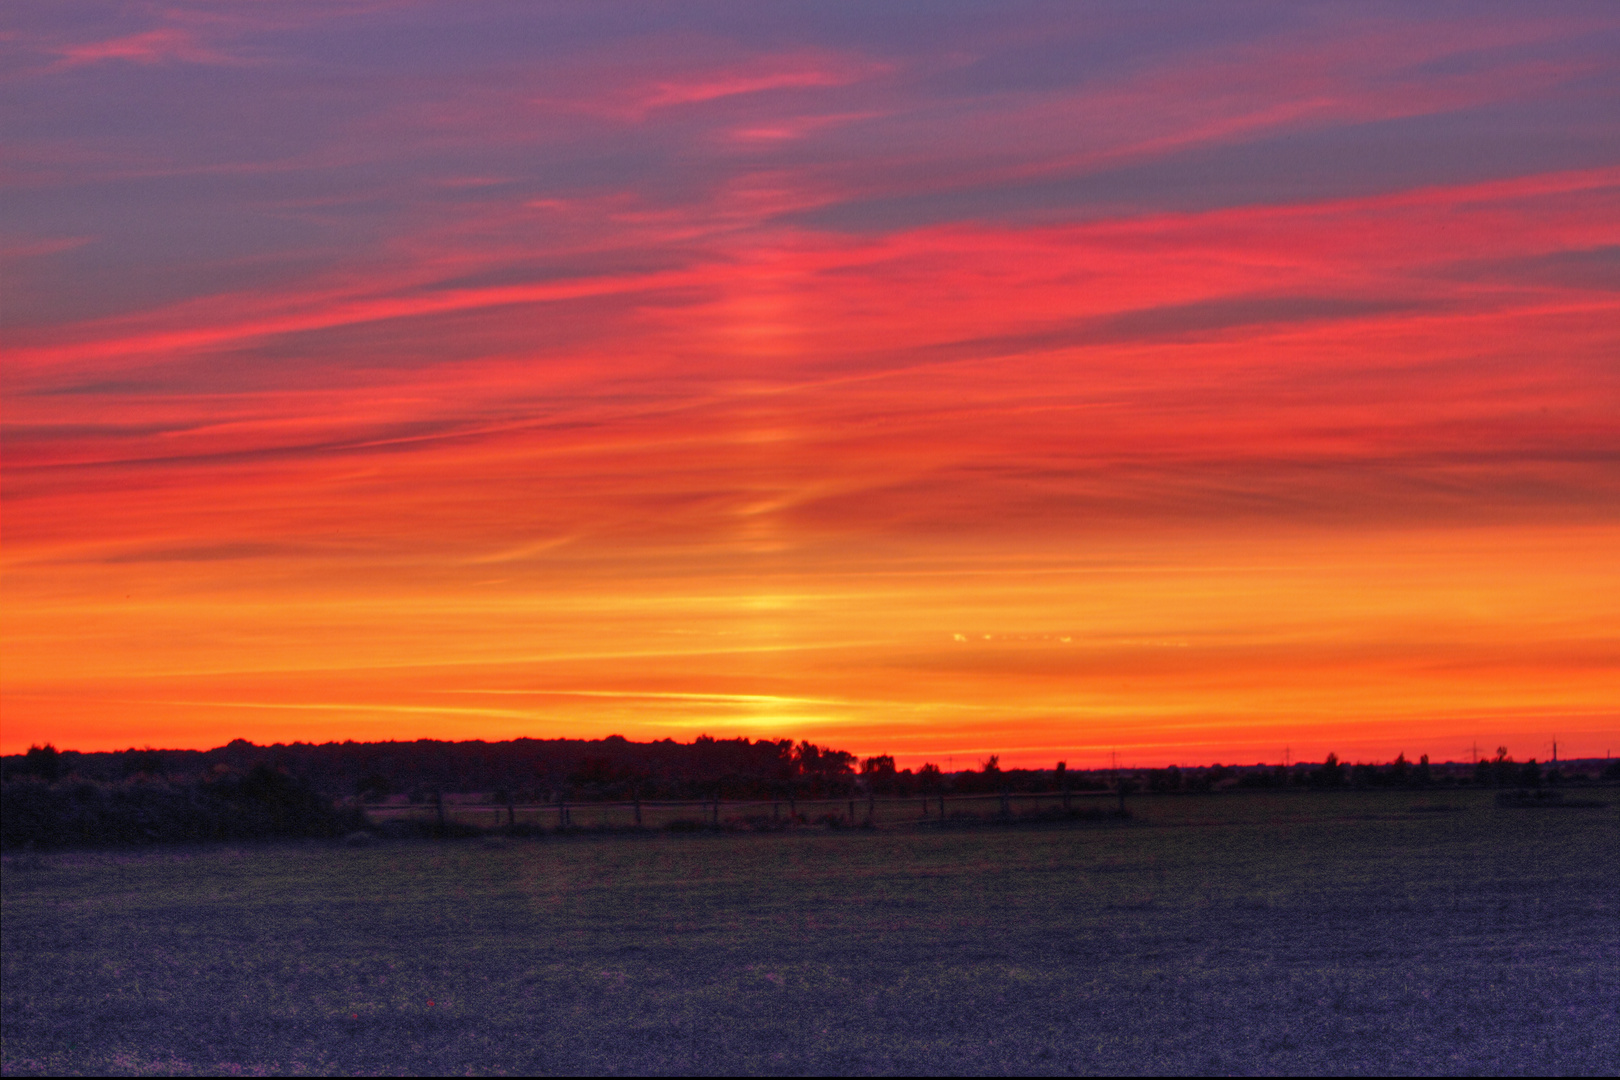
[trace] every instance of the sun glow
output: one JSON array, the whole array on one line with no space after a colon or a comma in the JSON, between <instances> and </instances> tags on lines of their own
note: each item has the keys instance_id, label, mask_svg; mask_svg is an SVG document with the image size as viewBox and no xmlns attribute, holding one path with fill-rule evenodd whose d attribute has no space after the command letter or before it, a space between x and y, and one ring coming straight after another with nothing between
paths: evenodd
<instances>
[{"instance_id":1,"label":"sun glow","mask_svg":"<svg viewBox=\"0 0 1620 1080\"><path fill-rule=\"evenodd\" d=\"M583 16L573 45L544 63L511 64L509 41L547 40L548 11L421 14L454 49L394 55L403 15L387 6L361 14L313 13L118 28L101 35L48 17L16 39L20 111L7 199L0 749L47 741L80 749L302 739L712 734L813 740L909 763L998 752L1008 764L1270 760L1280 753L1461 758L1474 740L1531 757L1555 732L1570 754L1602 753L1620 726L1620 422L1620 163L1612 118L1592 112L1587 78L1613 67L1607 14L1409 15L1427 30L1351 10L1313 13L1321 28L1245 16L1195 50L1165 31L1060 12L1027 13L1017 35L970 12L926 41L894 26L849 37L794 17L768 47L697 24L679 47ZM312 99L299 88L322 70L341 88ZM111 128L88 101L131 110Z\"/></svg>"}]
</instances>

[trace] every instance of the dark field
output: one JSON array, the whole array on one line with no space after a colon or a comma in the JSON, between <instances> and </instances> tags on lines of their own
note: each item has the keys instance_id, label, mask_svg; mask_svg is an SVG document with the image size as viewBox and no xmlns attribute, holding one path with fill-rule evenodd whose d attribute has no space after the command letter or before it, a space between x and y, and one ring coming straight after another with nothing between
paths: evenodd
<instances>
[{"instance_id":1,"label":"dark field","mask_svg":"<svg viewBox=\"0 0 1620 1080\"><path fill-rule=\"evenodd\" d=\"M1430 798L1410 793L1254 793L1133 799L1134 822L974 829L570 837L535 840L225 846L7 859L3 879L3 1072L82 1072L948 1072L1366 1072L1611 1073L1620 1070L1620 811L1498 807L1488 792L1450 792Z\"/></svg>"}]
</instances>

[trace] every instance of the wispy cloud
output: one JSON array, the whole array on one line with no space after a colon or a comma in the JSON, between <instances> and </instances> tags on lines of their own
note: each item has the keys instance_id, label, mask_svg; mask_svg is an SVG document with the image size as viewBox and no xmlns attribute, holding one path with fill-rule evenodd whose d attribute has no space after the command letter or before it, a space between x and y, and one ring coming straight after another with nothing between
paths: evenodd
<instances>
[{"instance_id":1,"label":"wispy cloud","mask_svg":"<svg viewBox=\"0 0 1620 1080\"><path fill-rule=\"evenodd\" d=\"M223 64L237 62L236 58L206 43L195 32L179 27L166 27L104 40L57 46L54 50L63 58L58 68L63 69L104 62L128 62L140 64L150 64L180 62L202 64Z\"/></svg>"},{"instance_id":2,"label":"wispy cloud","mask_svg":"<svg viewBox=\"0 0 1620 1080\"><path fill-rule=\"evenodd\" d=\"M719 716L739 732L840 731L866 750L1087 746L1110 724L1143 746L1251 745L1296 718L1343 738L1416 716L1442 730L1464 713L1604 716L1603 663L1613 643L1620 397L1614 251L1620 249L1620 164L1608 91L1620 22L1608 9L1311 8L1274 4L1171 26L1122 6L958 9L940 18L770 10L742 20L650 9L630 28L591 6L382 4L138 6L90 22L25 4L8 81L4 414L7 739L72 741L48 725L182 724L241 723L242 702L282 724L422 732L688 729ZM509 711L434 711L464 687L509 687L535 699Z\"/></svg>"},{"instance_id":3,"label":"wispy cloud","mask_svg":"<svg viewBox=\"0 0 1620 1080\"><path fill-rule=\"evenodd\" d=\"M642 112L776 90L836 87L847 86L888 70L888 64L853 63L840 57L800 57L790 56L760 58L741 68L705 72L700 77L655 82L638 104Z\"/></svg>"}]
</instances>

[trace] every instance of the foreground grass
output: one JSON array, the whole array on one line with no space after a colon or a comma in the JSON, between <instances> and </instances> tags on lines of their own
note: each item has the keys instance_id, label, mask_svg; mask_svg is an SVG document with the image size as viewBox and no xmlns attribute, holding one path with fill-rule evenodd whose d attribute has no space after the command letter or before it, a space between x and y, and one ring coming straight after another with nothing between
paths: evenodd
<instances>
[{"instance_id":1,"label":"foreground grass","mask_svg":"<svg viewBox=\"0 0 1620 1080\"><path fill-rule=\"evenodd\" d=\"M539 841L243 846L47 856L38 867L10 860L3 875L3 1069L4 1073L1003 1072L1615 1072L1620 1065L1620 813L1499 808L1479 794L1297 794L1137 799L1134 823L1016 829L574 838ZM1455 810L1415 810L1443 797Z\"/></svg>"}]
</instances>

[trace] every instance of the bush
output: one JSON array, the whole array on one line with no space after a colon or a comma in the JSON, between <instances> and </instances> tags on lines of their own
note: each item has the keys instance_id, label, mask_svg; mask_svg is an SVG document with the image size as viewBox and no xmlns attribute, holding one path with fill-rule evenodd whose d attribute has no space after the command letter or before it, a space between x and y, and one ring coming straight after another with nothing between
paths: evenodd
<instances>
[{"instance_id":1,"label":"bush","mask_svg":"<svg viewBox=\"0 0 1620 1080\"><path fill-rule=\"evenodd\" d=\"M72 777L52 784L37 776L22 777L0 786L0 846L10 849L32 843L44 848L77 845L120 845L161 842L344 836L365 824L358 811L341 810L302 782L261 765L244 775L225 773L185 785L141 776L118 782L98 782Z\"/></svg>"}]
</instances>

